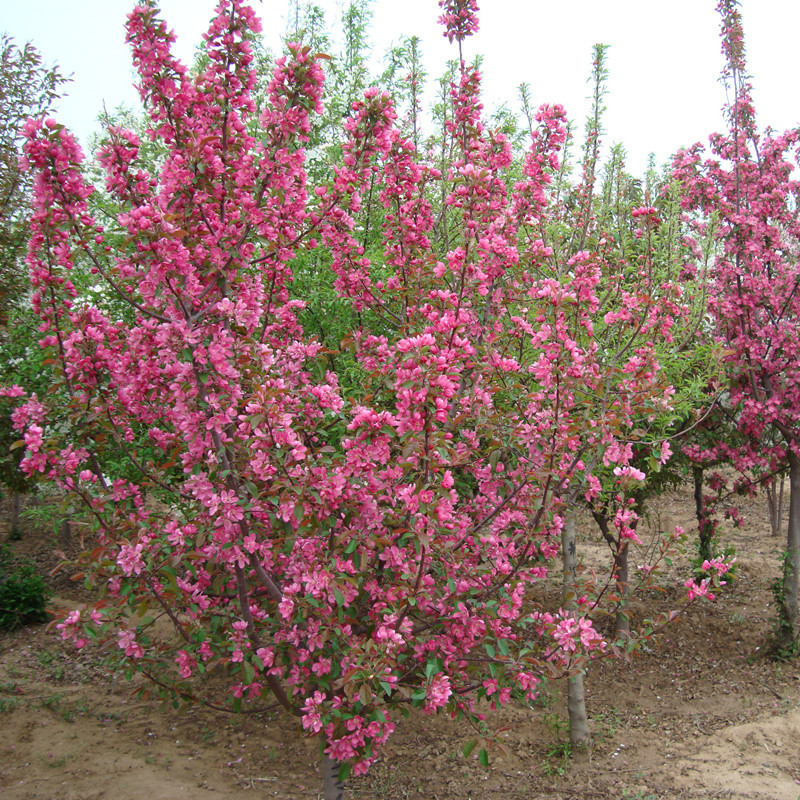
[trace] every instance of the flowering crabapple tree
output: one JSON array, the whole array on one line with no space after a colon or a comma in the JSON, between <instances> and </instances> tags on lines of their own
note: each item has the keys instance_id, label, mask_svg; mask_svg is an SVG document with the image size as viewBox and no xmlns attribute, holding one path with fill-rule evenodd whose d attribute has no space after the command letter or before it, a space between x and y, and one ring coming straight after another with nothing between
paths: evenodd
<instances>
[{"instance_id":1,"label":"flowering crabapple tree","mask_svg":"<svg viewBox=\"0 0 800 800\"><path fill-rule=\"evenodd\" d=\"M527 589L543 578L558 544L570 491L595 492L591 466L604 458L619 468L620 535L626 535L627 448L618 440L633 410L653 397L657 366L638 350L616 366L622 377L610 392L592 335L602 273L599 256L583 250L553 270L552 251L539 236L548 202L546 190L565 136L563 109L542 107L520 181L510 188L503 178L512 161L508 141L481 123L480 74L463 63L450 89L453 160L446 173L427 163L397 127L391 98L374 88L353 102L330 181L309 185L305 147L320 111L324 75L315 53L296 44L276 63L264 111L254 111L253 46L260 22L241 0L222 0L206 37L207 61L195 77L170 55L172 36L149 1L135 7L127 26L152 138L166 154L157 175L138 164L139 139L127 130L111 127L97 157L106 174L104 203L116 205L116 219L104 226L91 210L80 150L71 134L52 120L29 121L26 157L37 181L29 261L41 331L67 403L27 396L14 414L27 446L23 466L83 501L96 527L98 546L84 557L87 581L103 594L93 607L68 613L57 628L80 647L92 638L112 638L129 665L176 698L259 708L272 701L298 717L305 733L320 736L325 798L342 796L345 775L365 771L408 706L460 715L482 731L477 702L506 703L517 690L531 699L543 675L574 670L587 655L609 649L582 606L549 614L525 606ZM300 319L315 297L295 295L293 268L309 250L324 255L335 292L352 308L353 327L337 352L307 334ZM359 242L358 215L368 186L376 187L382 212L380 258L368 258ZM72 275L85 264L125 306L118 314L105 311L78 293ZM446 35L460 43L477 25L474 2L443 2ZM444 195L450 227L449 246L439 254L432 244L436 223L429 197ZM344 386L332 364L346 361L360 377ZM630 323L618 313L607 325Z\"/></svg>"},{"instance_id":2,"label":"flowering crabapple tree","mask_svg":"<svg viewBox=\"0 0 800 800\"><path fill-rule=\"evenodd\" d=\"M733 414L742 440L696 451L698 461L727 460L743 474L774 472L778 463L789 465L790 502L786 549L779 594L777 636L778 649L786 654L796 651L800 626L797 595L800 582L800 429L798 425L800 375L798 368L800 349L800 216L798 212L800 185L792 176L800 134L799 128L777 135L770 131L759 135L746 67L742 21L736 0L720 0L717 8L722 17L722 49L727 63L723 75L731 94L728 106L729 131L711 136L711 156L703 161L701 144L679 153L674 162L675 176L684 184L684 208L719 218L716 233L719 249L715 264L710 307L714 315L717 336L724 345L729 384L728 411Z\"/></svg>"},{"instance_id":3,"label":"flowering crabapple tree","mask_svg":"<svg viewBox=\"0 0 800 800\"><path fill-rule=\"evenodd\" d=\"M611 551L615 591L605 599L617 602L616 634L628 638L632 632L626 605L627 594L650 573L630 574L629 561L640 543L635 532L648 497L658 493L667 483L679 481L680 467L673 469L671 439L684 419L708 400L701 381L686 376L708 372L699 365L709 362L707 348L696 347L694 333L703 312L702 293L693 293L694 282L687 281L682 266L686 248L679 240L679 206L672 181L649 170L644 187L625 171L625 149L616 145L607 164L600 163L606 82L605 48L599 45L594 48L592 69L593 105L587 120L579 183L558 188L566 196L564 202L550 203L544 237L555 253L554 268L584 248L595 252L602 273L600 300L592 334L605 391L613 395L631 374L649 373L648 389L624 418L630 427L617 433L626 448L628 523L622 536L617 513L621 468L608 450L593 472L600 488L587 496L588 504Z\"/></svg>"},{"instance_id":4,"label":"flowering crabapple tree","mask_svg":"<svg viewBox=\"0 0 800 800\"><path fill-rule=\"evenodd\" d=\"M597 377L585 394L574 394L579 403L587 403L595 417L615 397L625 398L624 412L616 414L615 445L597 447L591 419L575 430L585 461L593 464L584 481L574 479L561 498L566 511L562 537L566 605L574 604L578 597L593 614L615 613L616 642L611 646L630 650L653 632L654 624L646 620L633 626L627 608L630 595L651 583L656 566L680 532L662 534L659 541L644 547L636 532L646 499L670 481L678 481L679 470L673 470L668 439L676 434L683 416L690 415L707 400L702 383L688 377L707 354L703 349L686 347L703 312L679 279L684 247L677 241L680 210L670 183L649 172L645 189L624 170L624 149L614 147L610 162L601 166L600 151L606 79L605 48L596 46L593 61L593 107L587 120L579 182L574 187L563 180L571 165L562 162L535 230L551 253L536 266L537 276L560 279L575 259L590 251L600 273L590 328L568 323L569 337L593 352L593 369ZM611 551L610 579L595 583L579 574L574 509L585 502L591 510ZM580 671L573 672L567 685L571 743L586 744L589 736ZM706 573L686 583L690 594L698 597L708 591L714 579ZM709 559L707 566L718 580L720 572ZM570 413L574 420L581 416L575 408Z\"/></svg>"}]
</instances>

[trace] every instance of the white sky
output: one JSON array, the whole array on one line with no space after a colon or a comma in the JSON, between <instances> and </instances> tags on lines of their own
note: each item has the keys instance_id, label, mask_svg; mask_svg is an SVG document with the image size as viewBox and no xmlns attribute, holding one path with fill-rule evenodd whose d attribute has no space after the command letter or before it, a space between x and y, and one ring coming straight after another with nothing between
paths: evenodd
<instances>
[{"instance_id":1,"label":"white sky","mask_svg":"<svg viewBox=\"0 0 800 800\"><path fill-rule=\"evenodd\" d=\"M680 147L707 138L709 133L722 127L721 108L725 95L717 79L722 65L714 0L672 0L666 3L643 0L561 0L557 3L540 0L481 0L481 31L465 43L465 55L484 54L484 102L489 109L505 101L516 109L516 88L523 80L532 86L534 103L560 102L581 126L588 110L587 97L592 45L599 41L611 46L607 63L610 73L606 141L624 143L630 155L629 166L637 173L644 169L648 152L655 152L659 164ZM0 0L0 31L7 31L19 44L32 40L50 64L54 62L75 78L58 110L58 119L76 132L84 143L97 126L95 120L104 103L110 109L135 102L130 55L124 43L123 23L134 0ZM800 25L800 3L795 0L742 0L748 57L760 122L780 130L800 123L800 97L795 86L797 35ZM404 35L420 35L428 74L436 79L448 58L456 56L435 22L440 14L436 0L373 0L374 19L370 38L376 58ZM215 0L161 0L162 14L178 35L176 54L188 64L215 7ZM288 0L251 0L263 22L267 44L276 52L286 28ZM326 10L330 26L338 18L344 0L316 0Z\"/></svg>"}]
</instances>

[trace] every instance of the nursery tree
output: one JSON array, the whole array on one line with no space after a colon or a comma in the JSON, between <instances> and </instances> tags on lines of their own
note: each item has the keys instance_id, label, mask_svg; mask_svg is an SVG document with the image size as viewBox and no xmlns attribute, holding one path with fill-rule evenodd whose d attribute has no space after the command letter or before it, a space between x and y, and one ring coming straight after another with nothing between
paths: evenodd
<instances>
[{"instance_id":1,"label":"nursery tree","mask_svg":"<svg viewBox=\"0 0 800 800\"><path fill-rule=\"evenodd\" d=\"M28 294L28 282L24 261L27 237L32 176L20 170L21 147L24 139L22 126L27 117L45 114L56 99L65 80L56 68L46 69L38 52L30 43L19 48L6 34L0 37L0 359L4 368L4 380L24 385L28 389L43 390L47 384L40 367L41 357L34 332L36 321L25 301ZM12 429L9 403L0 400L0 486L12 494L12 533L19 533L20 494L29 488L29 483L18 467L23 451L9 449L18 436Z\"/></svg>"},{"instance_id":2,"label":"nursery tree","mask_svg":"<svg viewBox=\"0 0 800 800\"><path fill-rule=\"evenodd\" d=\"M593 338L603 257L583 250L562 264L539 236L566 132L560 107L540 108L521 180L509 188L510 144L481 121L480 74L461 59L449 91L450 113L443 127L453 155L443 170L424 161L398 127L389 95L368 88L344 122L340 157L328 178L310 185L304 151L321 108L323 72L313 51L296 43L277 63L254 137L252 42L260 24L242 0L223 0L208 32L204 67L194 76L170 54L171 37L151 2L138 5L128 19L128 35L150 120L148 134L166 153L158 175L138 164L140 142L132 132L112 127L98 155L117 220L105 228L91 212L80 150L71 134L52 120L30 120L25 155L38 177L29 261L44 346L53 359L62 393L26 399L14 414L26 445L25 470L44 475L85 503L95 521L100 546L87 555L87 579L105 594L94 608L69 613L58 628L81 646L88 637L112 635L128 662L176 698L193 699L217 686L234 709L270 696L322 740L325 797L339 797L347 771L364 772L394 728L393 715L413 704L430 713L443 707L482 728L475 700L505 703L515 688L532 698L542 675L575 670L588 653L608 648L589 620L585 601L567 611L530 613L522 603L557 551L566 505L578 490L591 496L599 486L591 470L603 460L617 465L619 513L614 518L622 540L632 534L626 491L635 481L622 438L636 412L665 399L651 347L622 353L609 374ZM297 297L307 254L318 254L352 320L342 342L321 342L304 329L301 315L314 309L314 293ZM445 34L459 46L477 27L475 0L442 0ZM119 304L99 308L78 292L71 276L79 257L116 296ZM363 204L371 191L379 216L380 246L365 250ZM450 229L440 257L433 251L433 197L442 198ZM618 314L605 322L624 342L633 320ZM159 616L172 621L171 637L153 625ZM202 681L212 671L228 683Z\"/></svg>"},{"instance_id":3,"label":"nursery tree","mask_svg":"<svg viewBox=\"0 0 800 800\"><path fill-rule=\"evenodd\" d=\"M727 407L744 439L741 444L724 442L704 454L706 458L725 457L744 474L773 472L776 460L788 464L790 500L787 540L778 604L778 648L785 653L796 650L799 630L798 593L800 578L800 431L798 427L800 327L800 300L798 183L792 176L800 130L795 128L778 135L769 130L758 133L750 86L747 76L741 15L736 0L721 0L717 7L722 17L722 48L726 63L723 75L731 96L727 107L728 132L711 136L711 156L703 160L701 144L682 152L675 159L675 173L685 187L684 207L719 218L716 234L719 245L710 300L719 340L724 343L729 382Z\"/></svg>"},{"instance_id":4,"label":"nursery tree","mask_svg":"<svg viewBox=\"0 0 800 800\"><path fill-rule=\"evenodd\" d=\"M652 368L653 385L661 389L634 411L629 430L621 432L628 458L639 479L631 485L628 500L631 504L630 529L634 535L621 536L616 520L619 484L617 465L606 453L594 471L600 488L588 497L588 504L612 553L617 606L616 633L621 637L631 636L631 624L626 608L628 592L642 577L628 567L639 541L635 533L640 515L645 513L647 499L681 478L681 464L673 464L671 442L683 424L711 400L705 390L707 377L714 362L707 344L702 346L693 335L705 311L702 292L696 291L702 281L683 270L690 253L681 238L680 209L674 182L651 168L644 181L633 178L625 169L625 150L615 144L605 165L601 161L604 103L607 92L606 46L595 45L592 64L592 107L586 122L579 181L574 185L556 182L541 236L554 252L550 262L554 274L584 249L594 252L601 268L600 302L593 323L592 338L597 349L597 366L604 376L603 385L612 396L627 376L633 353L640 369ZM559 177L569 170L562 164Z\"/></svg>"},{"instance_id":5,"label":"nursery tree","mask_svg":"<svg viewBox=\"0 0 800 800\"><path fill-rule=\"evenodd\" d=\"M31 183L31 177L20 171L19 162L23 138L22 126L26 118L45 114L59 95L60 87L65 81L56 68L48 69L43 66L41 56L31 44L19 47L5 34L0 39L0 327L7 322L10 306L25 289L27 283L22 262L27 235L26 223Z\"/></svg>"}]
</instances>

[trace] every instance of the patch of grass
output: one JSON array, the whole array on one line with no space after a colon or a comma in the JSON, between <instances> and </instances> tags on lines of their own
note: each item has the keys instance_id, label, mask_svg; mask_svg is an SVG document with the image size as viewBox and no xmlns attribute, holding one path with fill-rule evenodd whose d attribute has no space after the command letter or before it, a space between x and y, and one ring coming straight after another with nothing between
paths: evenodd
<instances>
[{"instance_id":1,"label":"patch of grass","mask_svg":"<svg viewBox=\"0 0 800 800\"><path fill-rule=\"evenodd\" d=\"M75 703L70 704L64 702L61 694L57 693L39 700L39 707L50 711L58 716L66 722L71 723L75 721L76 716L88 713L88 708L85 699L80 699Z\"/></svg>"},{"instance_id":2,"label":"patch of grass","mask_svg":"<svg viewBox=\"0 0 800 800\"><path fill-rule=\"evenodd\" d=\"M49 650L42 650L37 653L36 659L39 665L45 672L50 680L57 682L62 680L65 674L65 670L57 653Z\"/></svg>"},{"instance_id":3,"label":"patch of grass","mask_svg":"<svg viewBox=\"0 0 800 800\"><path fill-rule=\"evenodd\" d=\"M601 742L613 738L620 724L618 708L614 707L608 712L598 712L592 719L593 737Z\"/></svg>"},{"instance_id":4,"label":"patch of grass","mask_svg":"<svg viewBox=\"0 0 800 800\"><path fill-rule=\"evenodd\" d=\"M645 794L642 789L634 790L623 787L621 796L621 800L663 800L662 796L657 795L654 793Z\"/></svg>"},{"instance_id":5,"label":"patch of grass","mask_svg":"<svg viewBox=\"0 0 800 800\"><path fill-rule=\"evenodd\" d=\"M409 797L409 791L408 787L399 786L391 769L386 763L380 762L374 766L363 780L368 786L372 797L379 798L392 798L392 800L404 800Z\"/></svg>"},{"instance_id":6,"label":"patch of grass","mask_svg":"<svg viewBox=\"0 0 800 800\"><path fill-rule=\"evenodd\" d=\"M0 697L0 714L8 712L13 710L20 705L19 699L15 698L4 698Z\"/></svg>"},{"instance_id":7,"label":"patch of grass","mask_svg":"<svg viewBox=\"0 0 800 800\"><path fill-rule=\"evenodd\" d=\"M64 755L57 757L51 755L47 757L43 756L40 757L45 766L49 768L59 768L64 766L69 756Z\"/></svg>"},{"instance_id":8,"label":"patch of grass","mask_svg":"<svg viewBox=\"0 0 800 800\"><path fill-rule=\"evenodd\" d=\"M215 743L217 739L217 730L211 727L206 727L203 731L199 738L200 742L206 744Z\"/></svg>"},{"instance_id":9,"label":"patch of grass","mask_svg":"<svg viewBox=\"0 0 800 800\"><path fill-rule=\"evenodd\" d=\"M541 762L542 773L547 776L555 776L562 777L568 773L572 756L572 744L567 740L554 745L548 750L547 755Z\"/></svg>"},{"instance_id":10,"label":"patch of grass","mask_svg":"<svg viewBox=\"0 0 800 800\"><path fill-rule=\"evenodd\" d=\"M40 708L52 711L56 713L60 711L62 698L60 694L56 693L56 694L41 698L39 702Z\"/></svg>"}]
</instances>

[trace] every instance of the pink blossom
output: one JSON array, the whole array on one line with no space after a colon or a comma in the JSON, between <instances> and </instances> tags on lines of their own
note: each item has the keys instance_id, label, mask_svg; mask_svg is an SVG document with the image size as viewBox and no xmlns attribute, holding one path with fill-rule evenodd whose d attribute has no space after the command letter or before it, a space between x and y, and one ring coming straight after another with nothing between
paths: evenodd
<instances>
[{"instance_id":1,"label":"pink blossom","mask_svg":"<svg viewBox=\"0 0 800 800\"><path fill-rule=\"evenodd\" d=\"M178 666L181 677L185 679L190 678L197 665L195 659L188 654L186 650L180 649L175 660Z\"/></svg>"},{"instance_id":2,"label":"pink blossom","mask_svg":"<svg viewBox=\"0 0 800 800\"><path fill-rule=\"evenodd\" d=\"M145 564L142 555L144 548L143 544L140 542L133 546L127 545L121 546L117 560L117 562L124 575L129 576L133 574L140 575L145 568Z\"/></svg>"},{"instance_id":3,"label":"pink blossom","mask_svg":"<svg viewBox=\"0 0 800 800\"><path fill-rule=\"evenodd\" d=\"M635 467L627 466L623 466L614 468L613 473L623 481L629 480L636 481L644 481L646 477L645 473Z\"/></svg>"},{"instance_id":4,"label":"pink blossom","mask_svg":"<svg viewBox=\"0 0 800 800\"><path fill-rule=\"evenodd\" d=\"M139 659L143 658L144 654L143 648L136 640L134 632L129 630L120 630L118 634L117 646L124 651L125 655L130 658Z\"/></svg>"},{"instance_id":5,"label":"pink blossom","mask_svg":"<svg viewBox=\"0 0 800 800\"><path fill-rule=\"evenodd\" d=\"M427 689L426 698L425 711L429 713L440 707L446 705L452 693L452 691L449 677L440 672L435 674Z\"/></svg>"}]
</instances>

